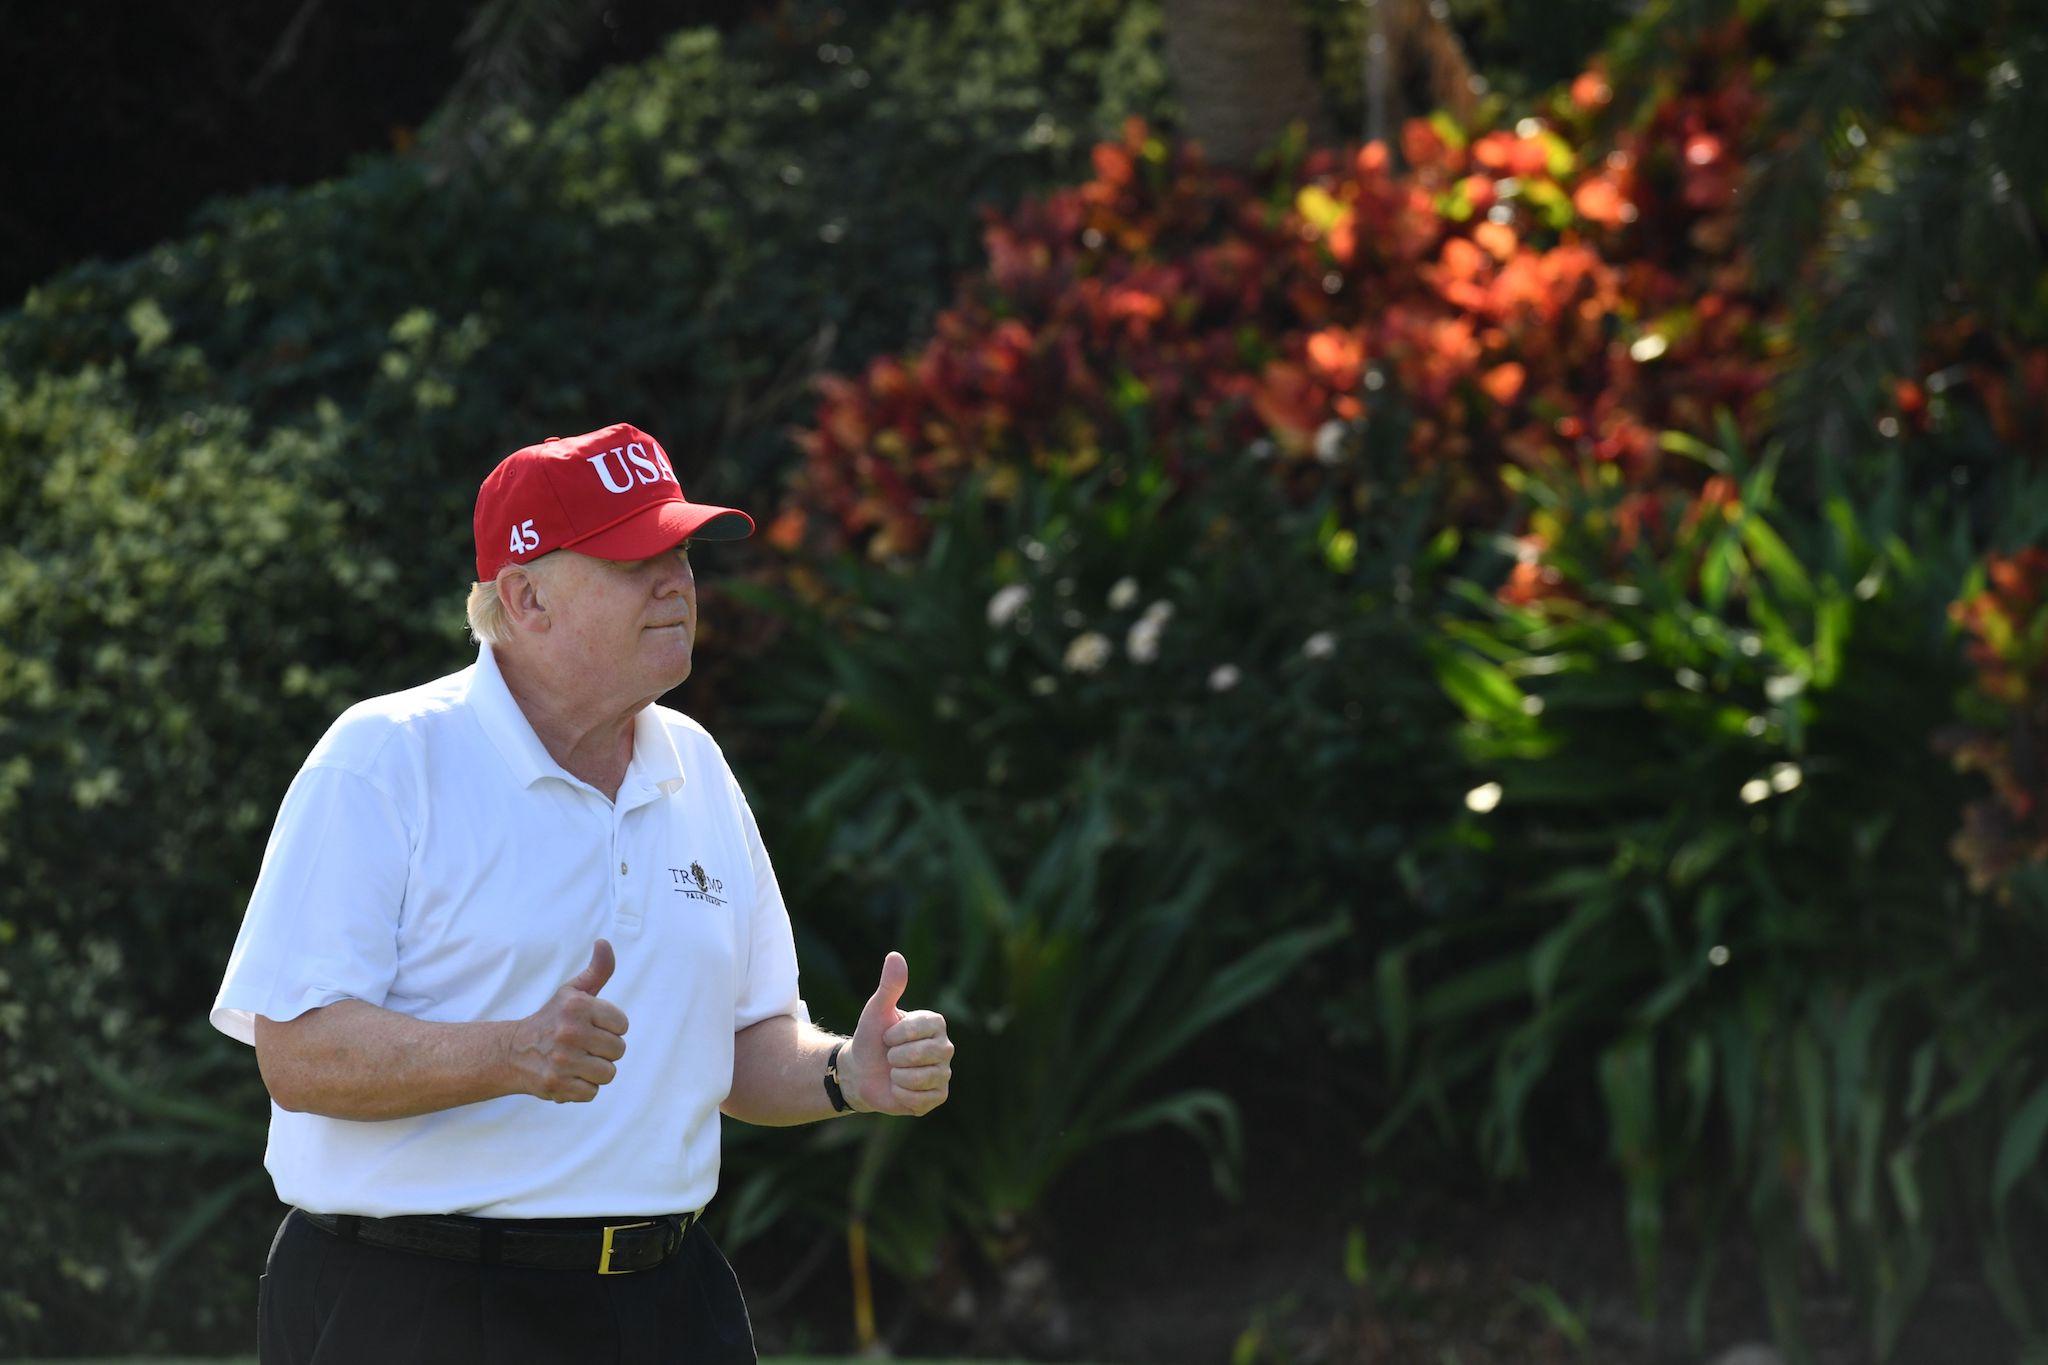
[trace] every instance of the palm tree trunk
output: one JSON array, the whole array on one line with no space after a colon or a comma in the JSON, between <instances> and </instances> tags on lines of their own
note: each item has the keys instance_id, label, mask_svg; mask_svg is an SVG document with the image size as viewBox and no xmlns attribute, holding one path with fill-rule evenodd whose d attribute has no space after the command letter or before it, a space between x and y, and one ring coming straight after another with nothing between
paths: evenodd
<instances>
[{"instance_id":1,"label":"palm tree trunk","mask_svg":"<svg viewBox=\"0 0 2048 1365\"><path fill-rule=\"evenodd\" d=\"M1163 0L1166 54L1183 106L1184 133L1201 144L1210 162L1243 170L1296 118L1305 121L1311 142L1328 143L1334 136L1310 67L1305 37L1284 5L1273 0Z\"/></svg>"}]
</instances>

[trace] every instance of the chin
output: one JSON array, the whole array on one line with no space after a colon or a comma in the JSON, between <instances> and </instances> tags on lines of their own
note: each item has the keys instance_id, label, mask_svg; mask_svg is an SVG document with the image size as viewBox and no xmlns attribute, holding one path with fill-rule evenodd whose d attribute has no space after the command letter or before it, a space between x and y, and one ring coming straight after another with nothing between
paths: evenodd
<instances>
[{"instance_id":1,"label":"chin","mask_svg":"<svg viewBox=\"0 0 2048 1365\"><path fill-rule=\"evenodd\" d=\"M666 691L682 684L692 672L693 654L690 646L684 645L680 650L663 652L663 657L655 661L649 671L656 683Z\"/></svg>"}]
</instances>

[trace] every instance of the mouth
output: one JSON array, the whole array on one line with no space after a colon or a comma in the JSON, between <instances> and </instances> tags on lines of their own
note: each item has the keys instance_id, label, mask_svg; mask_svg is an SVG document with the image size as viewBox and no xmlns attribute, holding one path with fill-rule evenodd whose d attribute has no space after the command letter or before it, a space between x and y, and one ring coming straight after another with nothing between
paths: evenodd
<instances>
[{"instance_id":1,"label":"mouth","mask_svg":"<svg viewBox=\"0 0 2048 1365\"><path fill-rule=\"evenodd\" d=\"M682 629L688 624L686 620L682 621L651 626L644 628L650 630L669 630Z\"/></svg>"}]
</instances>

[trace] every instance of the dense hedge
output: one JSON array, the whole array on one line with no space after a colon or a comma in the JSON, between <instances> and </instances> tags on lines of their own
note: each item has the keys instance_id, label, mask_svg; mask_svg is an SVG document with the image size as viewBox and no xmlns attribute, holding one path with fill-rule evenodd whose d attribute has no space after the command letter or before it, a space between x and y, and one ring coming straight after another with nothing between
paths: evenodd
<instances>
[{"instance_id":1,"label":"dense hedge","mask_svg":"<svg viewBox=\"0 0 2048 1365\"><path fill-rule=\"evenodd\" d=\"M244 1349L257 1252L277 1217L260 1171L262 1092L246 1052L203 1024L278 798L315 737L351 701L457 668L470 655L461 620L475 483L499 454L536 437L629 417L663 437L693 494L764 508L792 451L785 434L817 366L856 364L917 334L975 248L968 206L1071 175L1091 141L1131 113L1167 114L1153 8L976 0L853 19L826 5L791 7L779 27L677 34L657 60L607 74L545 125L518 131L486 172L448 182L406 157L368 161L340 181L211 204L188 235L129 261L68 271L0 321L0 971L6 978L5 1203L27 1233L0 1250L0 1349ZM120 1083L202 1101L168 1109ZM704 711L715 668L692 684L691 709Z\"/></svg>"},{"instance_id":2,"label":"dense hedge","mask_svg":"<svg viewBox=\"0 0 2048 1365\"><path fill-rule=\"evenodd\" d=\"M348 700L362 673L325 661L377 650L374 616L354 607L390 590L392 566L351 546L340 505L305 489L305 466L332 457L332 434L278 430L259 436L237 410L204 405L170 421L149 421L126 401L117 371L0 383L0 709L0 1025L8 1057L0 1113L9 1159L0 1165L0 1195L15 1233L0 1256L5 1340L59 1347L84 1342L106 1296L131 1297L186 1200L165 1198L179 1167L81 1167L85 1146L128 1127L134 1117L87 1069L95 1059L121 1073L155 1068L170 1036L194 1037L247 889L276 805L305 744ZM260 1156L261 1092L242 1057L242 1082L206 1097L243 1116L239 1156ZM227 1328L233 1319L221 1280L196 1297L186 1331ZM205 1259L218 1273L226 1253L215 1247Z\"/></svg>"}]
</instances>

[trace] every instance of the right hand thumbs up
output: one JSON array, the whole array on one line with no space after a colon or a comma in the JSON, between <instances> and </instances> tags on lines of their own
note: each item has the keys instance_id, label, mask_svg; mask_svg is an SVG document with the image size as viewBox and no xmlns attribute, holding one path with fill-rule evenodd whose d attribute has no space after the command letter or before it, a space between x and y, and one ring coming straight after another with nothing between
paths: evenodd
<instances>
[{"instance_id":1,"label":"right hand thumbs up","mask_svg":"<svg viewBox=\"0 0 2048 1365\"><path fill-rule=\"evenodd\" d=\"M616 969L615 953L607 940L597 939L588 965L562 986L542 1009L521 1022L513 1038L513 1056L524 1092L556 1102L588 1102L617 1075L614 1063L624 1055L628 1020L617 1004L597 997Z\"/></svg>"}]
</instances>

